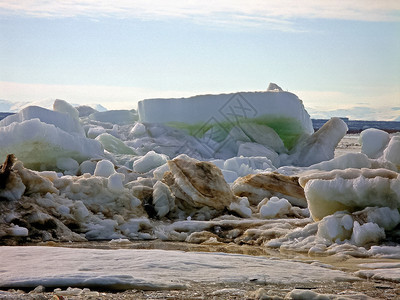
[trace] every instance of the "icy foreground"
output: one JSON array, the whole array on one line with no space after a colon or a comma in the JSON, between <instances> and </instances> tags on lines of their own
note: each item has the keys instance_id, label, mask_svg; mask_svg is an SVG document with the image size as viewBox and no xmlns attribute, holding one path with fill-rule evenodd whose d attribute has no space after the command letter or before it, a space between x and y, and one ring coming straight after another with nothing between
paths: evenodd
<instances>
[{"instance_id":1,"label":"icy foreground","mask_svg":"<svg viewBox=\"0 0 400 300\"><path fill-rule=\"evenodd\" d=\"M0 157L4 163L0 171L0 241L3 246L45 241L75 242L118 239L175 241L199 244L218 244L255 245L282 252L297 252L306 254L400 259L400 136L369 128L360 135L361 152L334 157L334 150L347 131L346 123L337 118L330 119L317 133L310 132L308 115L299 98L276 87L274 91L173 100L144 100L139 107L139 116L133 111L96 112L79 118L79 111L61 99L54 102L54 111L29 106L19 113L0 122ZM209 117L222 113L226 102L237 123L216 118L209 124ZM262 114L237 118L236 107L255 108ZM391 268L384 280L399 281L396 268ZM117 276L112 278L116 284L131 284L132 279ZM380 276L378 271L368 270L355 275L367 277ZM163 115L156 115L156 106L161 104ZM75 280L73 275L61 278ZM230 97L228 102L218 101ZM177 118L184 112L185 117Z\"/></svg>"},{"instance_id":2,"label":"icy foreground","mask_svg":"<svg viewBox=\"0 0 400 300\"><path fill-rule=\"evenodd\" d=\"M116 290L133 289L186 289L191 282L229 283L257 281L267 283L284 284L337 281L356 281L361 279L341 271L333 270L314 265L291 261L283 261L251 256L233 254L215 253L182 252L178 251L119 249L115 250L85 249L76 249L45 247L1 247L0 251L2 258L0 265L2 272L0 287L35 287L41 284L50 287L102 287ZM7 261L15 262L12 266ZM68 262L60 265L60 261ZM291 270L288 275L287 268Z\"/></svg>"}]
</instances>

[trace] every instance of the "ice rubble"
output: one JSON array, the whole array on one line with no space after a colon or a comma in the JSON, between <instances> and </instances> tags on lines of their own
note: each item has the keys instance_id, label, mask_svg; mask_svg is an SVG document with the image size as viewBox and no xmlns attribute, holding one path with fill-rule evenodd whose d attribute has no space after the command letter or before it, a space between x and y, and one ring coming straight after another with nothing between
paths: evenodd
<instances>
[{"instance_id":1,"label":"ice rubble","mask_svg":"<svg viewBox=\"0 0 400 300\"><path fill-rule=\"evenodd\" d=\"M267 247L315 253L350 253L367 256L376 255L368 246L396 241L399 230L400 185L398 172L400 163L399 136L390 136L375 130L369 130L360 137L364 153L352 153L334 158L334 148L348 128L342 120L334 118L316 133L312 133L309 127L309 118L300 101L292 94L279 91L264 93L250 93L182 99L165 100L159 121L169 124L151 123L155 106L162 100L144 100L139 108L140 122L135 121L135 113L131 111L112 111L78 118L77 111L66 102L56 101L53 111L29 107L12 118L2 120L0 152L4 160L7 153L14 153L20 161L14 164L0 188L1 206L0 235L4 241L36 241L49 240L74 241L115 238L172 240L194 242L218 241L262 245ZM185 118L177 121L206 121L206 113L214 113L204 104L207 109L199 110L175 107L176 103L198 103L200 99L221 99L212 105L221 118L227 114L224 108L241 104L260 109L248 121L230 126L229 135L212 134L208 122L203 136L199 136L196 127L181 127L169 123L180 109L186 110ZM283 132L254 121L269 108L271 112L295 119L304 126L298 136L299 140L289 152L279 135ZM32 168L43 172L32 171L26 168ZM374 144L378 138L380 147Z\"/></svg>"},{"instance_id":2,"label":"ice rubble","mask_svg":"<svg viewBox=\"0 0 400 300\"><path fill-rule=\"evenodd\" d=\"M301 177L299 180L300 184L304 189L308 204L309 209L313 218L318 220L337 211L346 210L352 212L358 209L370 206L387 207L396 209L400 208L400 178L398 173L385 169L363 169L356 169L334 170L329 172L315 173Z\"/></svg>"}]
</instances>

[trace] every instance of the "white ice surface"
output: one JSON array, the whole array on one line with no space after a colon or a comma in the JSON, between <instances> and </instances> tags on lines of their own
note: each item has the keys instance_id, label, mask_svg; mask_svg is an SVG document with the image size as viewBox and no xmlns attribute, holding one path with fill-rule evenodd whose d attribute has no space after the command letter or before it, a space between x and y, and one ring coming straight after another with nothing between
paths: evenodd
<instances>
[{"instance_id":1,"label":"white ice surface","mask_svg":"<svg viewBox=\"0 0 400 300\"><path fill-rule=\"evenodd\" d=\"M241 113L243 117L249 118L253 118L265 115L276 117L286 117L293 118L299 121L305 132L310 134L314 132L310 117L304 108L302 101L294 94L287 92L243 92L241 93L210 95L202 95L189 98L171 99L148 99L139 101L138 108L139 118L141 122L159 123L180 122L191 124L210 121L211 119L215 122L220 122L237 117L237 115L233 115L237 105L242 106Z\"/></svg>"},{"instance_id":2,"label":"white ice surface","mask_svg":"<svg viewBox=\"0 0 400 300\"><path fill-rule=\"evenodd\" d=\"M377 158L382 155L382 152L389 142L390 138L389 134L387 132L377 129L373 128L369 128L361 132L359 140L361 144L361 152L365 154L370 158Z\"/></svg>"},{"instance_id":3,"label":"white ice surface","mask_svg":"<svg viewBox=\"0 0 400 300\"><path fill-rule=\"evenodd\" d=\"M21 288L42 285L46 287L97 287L117 289L150 289L187 288L190 282L229 283L249 282L284 284L342 281L356 281L358 278L340 271L298 262L235 254L152 250L123 249L113 250L61 248L53 247L12 247L2 246L0 250L0 268L1 272L0 287Z\"/></svg>"}]
</instances>

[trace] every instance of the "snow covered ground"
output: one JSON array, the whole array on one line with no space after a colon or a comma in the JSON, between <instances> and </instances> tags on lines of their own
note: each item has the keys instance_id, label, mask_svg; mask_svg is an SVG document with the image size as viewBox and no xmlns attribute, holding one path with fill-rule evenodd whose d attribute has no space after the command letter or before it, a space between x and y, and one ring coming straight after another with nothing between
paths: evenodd
<instances>
[{"instance_id":1,"label":"snow covered ground","mask_svg":"<svg viewBox=\"0 0 400 300\"><path fill-rule=\"evenodd\" d=\"M33 287L40 284L56 287L79 286L104 286L124 288L185 288L190 281L206 282L211 269L220 282L269 281L273 277L277 284L323 281L341 277L350 282L355 279L368 278L399 282L400 236L400 136L375 129L364 130L360 136L346 136L347 126L341 119L333 118L314 134L310 129L311 121L300 100L293 94L281 91L275 84L268 92L201 96L185 99L151 99L142 101L137 114L135 110L98 112L87 108L75 108L63 100L55 100L53 111L32 105L0 121L0 160L5 161L0 171L0 241L2 245L20 245L53 241L75 243L102 240L121 242L154 240L182 242L200 245L243 245L266 248L281 254L296 253L309 256L356 257L375 259L391 259L395 263L386 265L364 265L350 274L299 262L290 262L267 258L222 254L127 250L112 251L6 246L0 248L2 260L0 285L6 287ZM290 265L291 274L277 271ZM25 272L21 277L22 265L28 265ZM54 257L50 266L46 261L48 257ZM113 264L103 262L103 256ZM61 257L69 263L61 264ZM89 257L97 258L95 264Z\"/></svg>"}]
</instances>

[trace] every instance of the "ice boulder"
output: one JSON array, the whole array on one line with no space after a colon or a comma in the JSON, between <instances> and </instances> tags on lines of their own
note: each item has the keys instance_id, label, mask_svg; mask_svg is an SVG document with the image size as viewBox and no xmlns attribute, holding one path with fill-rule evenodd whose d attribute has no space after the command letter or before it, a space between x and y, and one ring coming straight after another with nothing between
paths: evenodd
<instances>
[{"instance_id":1,"label":"ice boulder","mask_svg":"<svg viewBox=\"0 0 400 300\"><path fill-rule=\"evenodd\" d=\"M69 157L61 157L56 160L56 164L57 168L63 171L67 174L74 175L78 172L79 168L79 163L75 160Z\"/></svg>"},{"instance_id":2,"label":"ice boulder","mask_svg":"<svg viewBox=\"0 0 400 300\"><path fill-rule=\"evenodd\" d=\"M120 173L115 173L111 175L108 178L107 186L110 191L117 193L123 192L124 190L124 185L123 183L125 179L125 175Z\"/></svg>"},{"instance_id":3,"label":"ice boulder","mask_svg":"<svg viewBox=\"0 0 400 300\"><path fill-rule=\"evenodd\" d=\"M95 171L97 163L96 161L86 160L81 163L79 168L80 173L83 174L87 173L93 175Z\"/></svg>"},{"instance_id":4,"label":"ice boulder","mask_svg":"<svg viewBox=\"0 0 400 300\"><path fill-rule=\"evenodd\" d=\"M361 152L365 154L370 158L377 158L381 156L385 147L386 147L389 142L390 138L389 134L387 132L377 129L373 128L369 128L361 132L359 139L361 146Z\"/></svg>"},{"instance_id":5,"label":"ice boulder","mask_svg":"<svg viewBox=\"0 0 400 300\"><path fill-rule=\"evenodd\" d=\"M352 235L354 219L349 213L341 212L337 212L332 215L327 216L322 219L318 224L317 239L322 239L326 240L330 242L334 242L338 243L345 240L349 240Z\"/></svg>"},{"instance_id":6,"label":"ice boulder","mask_svg":"<svg viewBox=\"0 0 400 300\"><path fill-rule=\"evenodd\" d=\"M400 222L400 214L397 208L392 209L388 207L368 207L360 211L353 213L356 218L364 223L375 223L380 227L386 230L393 230Z\"/></svg>"},{"instance_id":7,"label":"ice boulder","mask_svg":"<svg viewBox=\"0 0 400 300\"><path fill-rule=\"evenodd\" d=\"M151 170L161 166L165 164L167 161L168 157L162 154L159 154L153 151L149 151L147 154L135 161L134 160L133 166L133 170L136 172L141 173L145 173Z\"/></svg>"},{"instance_id":8,"label":"ice boulder","mask_svg":"<svg viewBox=\"0 0 400 300\"><path fill-rule=\"evenodd\" d=\"M132 137L136 137L143 136L146 132L146 127L141 123L137 122L133 127L130 132L130 135L134 136Z\"/></svg>"},{"instance_id":9,"label":"ice boulder","mask_svg":"<svg viewBox=\"0 0 400 300\"><path fill-rule=\"evenodd\" d=\"M185 130L193 136L200 138L206 133L212 132L211 138L218 143L230 137L231 128L239 127L246 133L250 133L249 142L254 142L254 138L263 139L263 131L275 131L283 142L286 148L291 148L296 144L298 139L305 134L308 135L314 133L310 117L306 111L301 100L295 95L289 92L276 90L261 92L244 92L227 94L194 96L190 98L170 99L146 99L138 102L138 108L140 122L155 123L161 123Z\"/></svg>"},{"instance_id":10,"label":"ice boulder","mask_svg":"<svg viewBox=\"0 0 400 300\"><path fill-rule=\"evenodd\" d=\"M168 161L170 172L164 173L164 181L169 187L177 201L181 202L183 206L188 206L200 209L204 207L208 207L218 212L220 212L229 207L232 202L238 202L237 196L235 197L226 181L225 181L221 171L215 165L208 162L199 161L191 158L185 155L182 155L172 160Z\"/></svg>"},{"instance_id":11,"label":"ice boulder","mask_svg":"<svg viewBox=\"0 0 400 300\"><path fill-rule=\"evenodd\" d=\"M338 211L346 210L352 212L369 206L386 207L393 209L400 209L400 175L396 172L385 169L364 169L355 169L335 170L328 172L318 172L300 177L299 182L304 189L310 212L314 220L319 220Z\"/></svg>"},{"instance_id":12,"label":"ice boulder","mask_svg":"<svg viewBox=\"0 0 400 300\"><path fill-rule=\"evenodd\" d=\"M260 211L260 217L268 219L284 217L284 216L289 214L290 212L291 207L292 207L288 200L284 198L280 199L279 198L274 196L269 199L266 204L261 206Z\"/></svg>"},{"instance_id":13,"label":"ice boulder","mask_svg":"<svg viewBox=\"0 0 400 300\"><path fill-rule=\"evenodd\" d=\"M294 148L289 156L282 163L282 155L281 158L281 163L286 165L307 166L335 158L334 157L334 151L339 142L347 132L348 128L345 122L339 118L332 118L327 122L316 132L310 136L304 139Z\"/></svg>"},{"instance_id":14,"label":"ice boulder","mask_svg":"<svg viewBox=\"0 0 400 300\"><path fill-rule=\"evenodd\" d=\"M24 120L22 112L21 122L18 119L14 122L4 119L0 131L0 160L4 160L8 153L14 153L24 164L27 167L38 170L51 169L57 169L57 160L61 157L73 159L79 163L90 158L100 157L104 155L104 151L102 145L97 141L86 138L82 133L67 131L72 129L73 122L69 123L55 125L40 121L38 118ZM57 114L62 119L57 119L56 115L51 114L44 118L49 118L47 121L61 122L63 118L71 121L70 117L64 113L52 112Z\"/></svg>"},{"instance_id":15,"label":"ice boulder","mask_svg":"<svg viewBox=\"0 0 400 300\"><path fill-rule=\"evenodd\" d=\"M104 149L112 153L117 154L122 154L135 155L135 151L133 149L128 146L121 140L108 133L103 133L98 136L95 139L101 143L103 145Z\"/></svg>"},{"instance_id":16,"label":"ice boulder","mask_svg":"<svg viewBox=\"0 0 400 300\"><path fill-rule=\"evenodd\" d=\"M108 160L104 159L97 163L95 168L94 173L95 176L108 177L115 173L115 168L113 163Z\"/></svg>"},{"instance_id":17,"label":"ice boulder","mask_svg":"<svg viewBox=\"0 0 400 300\"><path fill-rule=\"evenodd\" d=\"M79 111L74 107L70 104L64 100L56 99L54 102L53 106L53 110L59 112L67 114L73 119L78 120L79 118Z\"/></svg>"},{"instance_id":18,"label":"ice boulder","mask_svg":"<svg viewBox=\"0 0 400 300\"><path fill-rule=\"evenodd\" d=\"M155 185L153 187L153 202L154 208L160 218L165 216L171 211L175 208L175 198L172 193L168 186L160 181L157 181Z\"/></svg>"},{"instance_id":19,"label":"ice boulder","mask_svg":"<svg viewBox=\"0 0 400 300\"><path fill-rule=\"evenodd\" d=\"M250 204L247 198L245 197L241 197L239 202L232 202L229 207L229 210L234 212L238 214L240 216L246 218L250 218L252 213L252 211L250 207Z\"/></svg>"},{"instance_id":20,"label":"ice boulder","mask_svg":"<svg viewBox=\"0 0 400 300\"><path fill-rule=\"evenodd\" d=\"M373 244L377 244L378 242L386 237L384 229L380 227L375 223L371 223L371 222L360 225L357 221L354 221L353 229L353 233L351 237L351 242L358 246L362 246L369 243Z\"/></svg>"}]
</instances>

